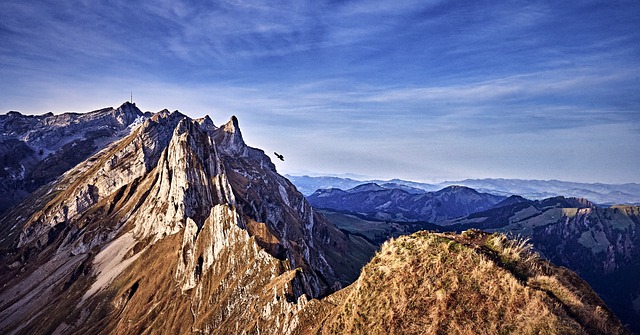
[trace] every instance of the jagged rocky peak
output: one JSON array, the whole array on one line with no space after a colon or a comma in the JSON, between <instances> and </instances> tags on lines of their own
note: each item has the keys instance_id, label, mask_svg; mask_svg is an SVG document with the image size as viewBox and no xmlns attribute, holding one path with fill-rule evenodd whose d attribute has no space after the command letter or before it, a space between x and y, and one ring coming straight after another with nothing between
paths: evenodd
<instances>
[{"instance_id":1,"label":"jagged rocky peak","mask_svg":"<svg viewBox=\"0 0 640 335\"><path fill-rule=\"evenodd\" d=\"M0 262L8 271L0 273L0 281L7 284L0 288L0 333L23 329L33 333L131 333L148 329L152 332L175 333L193 332L226 333L267 331L288 334L295 328L298 313L310 298L324 296L355 280L360 267L371 255L374 247L359 239L357 244L315 212L289 181L277 173L275 167L264 153L245 144L235 117L222 127L216 128L209 118L194 120L178 112L165 110L155 114L126 136L73 167L46 187L40 188L0 220L0 246L9 252L0 254ZM122 113L133 108L132 104L123 107ZM45 310L62 312L46 314Z\"/></svg>"},{"instance_id":2,"label":"jagged rocky peak","mask_svg":"<svg viewBox=\"0 0 640 335\"><path fill-rule=\"evenodd\" d=\"M213 131L217 129L217 128L209 116L210 115L207 115L201 118L195 119L195 122L199 124L201 128L206 130L207 131Z\"/></svg>"},{"instance_id":3,"label":"jagged rocky peak","mask_svg":"<svg viewBox=\"0 0 640 335\"><path fill-rule=\"evenodd\" d=\"M183 114L177 110L176 110L172 112L167 109L164 109L160 111L153 114L151 118L153 121L158 122L162 124L168 124L165 122L174 122L171 120L178 120L186 117L187 116Z\"/></svg>"},{"instance_id":4,"label":"jagged rocky peak","mask_svg":"<svg viewBox=\"0 0 640 335\"><path fill-rule=\"evenodd\" d=\"M118 122L122 125L129 125L133 123L136 119L145 115L137 107L134 103L126 102L112 112Z\"/></svg>"},{"instance_id":5,"label":"jagged rocky peak","mask_svg":"<svg viewBox=\"0 0 640 335\"><path fill-rule=\"evenodd\" d=\"M232 155L241 155L246 154L245 150L246 146L239 127L239 122L236 116L232 116L228 122L221 127L222 131L218 131L215 136L216 136L217 141L222 149Z\"/></svg>"}]
</instances>

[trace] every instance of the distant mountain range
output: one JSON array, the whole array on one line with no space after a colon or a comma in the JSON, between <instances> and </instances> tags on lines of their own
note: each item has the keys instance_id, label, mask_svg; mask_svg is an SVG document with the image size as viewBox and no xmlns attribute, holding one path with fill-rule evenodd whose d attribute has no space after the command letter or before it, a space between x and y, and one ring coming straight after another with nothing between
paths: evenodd
<instances>
[{"instance_id":1,"label":"distant mountain range","mask_svg":"<svg viewBox=\"0 0 640 335\"><path fill-rule=\"evenodd\" d=\"M452 185L465 186L472 188L479 192L505 196L518 195L528 199L537 200L558 196L585 198L597 204L603 205L626 204L640 204L640 184L634 183L620 184L586 183L569 182L554 180L491 179L470 179L455 181L448 181L432 184L408 181L399 179L385 180L357 180L353 179L327 176L304 176L284 175L305 195L310 195L319 189L337 188L345 190L367 183L375 183L380 185L389 184L396 184L405 187L427 191L436 191Z\"/></svg>"},{"instance_id":2,"label":"distant mountain range","mask_svg":"<svg viewBox=\"0 0 640 335\"><path fill-rule=\"evenodd\" d=\"M450 186L435 192L430 192L396 184L386 184L380 185L373 183L367 183L344 191L336 188L317 191L306 198L314 207L359 213L375 219L403 222L425 221L434 223L471 214L488 209L505 199L505 197L479 192L467 187L457 186Z\"/></svg>"}]
</instances>

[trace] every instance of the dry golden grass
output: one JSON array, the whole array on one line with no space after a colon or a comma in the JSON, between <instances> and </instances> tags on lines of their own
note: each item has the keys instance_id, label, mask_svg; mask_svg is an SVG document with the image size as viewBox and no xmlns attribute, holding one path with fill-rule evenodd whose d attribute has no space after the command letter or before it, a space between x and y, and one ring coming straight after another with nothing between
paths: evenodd
<instances>
[{"instance_id":1,"label":"dry golden grass","mask_svg":"<svg viewBox=\"0 0 640 335\"><path fill-rule=\"evenodd\" d=\"M531 247L523 240L512 241L501 235L472 231L459 235L450 235L422 232L392 240L384 244L381 250L363 270L359 279L349 288L350 292L325 321L321 333L378 334L600 334L625 333L624 329L601 302L594 304L592 298L585 304L580 294L591 297L592 291L585 293L570 285L569 281L556 278L560 273L546 270L555 268L531 252Z\"/></svg>"}]
</instances>

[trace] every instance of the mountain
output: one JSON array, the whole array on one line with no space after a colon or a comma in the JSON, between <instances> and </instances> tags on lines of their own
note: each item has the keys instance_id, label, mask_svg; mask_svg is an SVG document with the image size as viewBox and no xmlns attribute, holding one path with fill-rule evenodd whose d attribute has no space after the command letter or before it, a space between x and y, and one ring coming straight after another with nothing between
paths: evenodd
<instances>
[{"instance_id":1,"label":"mountain","mask_svg":"<svg viewBox=\"0 0 640 335\"><path fill-rule=\"evenodd\" d=\"M37 116L23 115L18 112L11 112L0 116L0 165L4 168L0 170L0 214L19 202L39 187L53 180L74 166L88 158L106 145L129 134L131 129L146 116L134 104L125 103L117 108L107 108L83 114L77 113L69 113L58 115L51 113Z\"/></svg>"},{"instance_id":2,"label":"mountain","mask_svg":"<svg viewBox=\"0 0 640 335\"><path fill-rule=\"evenodd\" d=\"M323 297L354 281L361 267L374 252L374 247L360 237L345 234L316 213L289 181L275 172L275 167L264 153L245 144L235 116L222 127L215 127L209 118L194 120L179 113L165 110L154 115L126 136L66 172L53 182L38 189L0 218L0 260L3 270L0 274L0 333L172 333L200 332L211 333L291 333L308 299Z\"/></svg>"},{"instance_id":3,"label":"mountain","mask_svg":"<svg viewBox=\"0 0 640 335\"><path fill-rule=\"evenodd\" d=\"M332 222L345 231L364 236L375 243L414 232L418 229L425 229L439 231L463 231L471 229L480 229L491 232L500 232L513 236L527 237L537 251L554 263L571 269L583 277L616 313L635 333L640 333L640 287L637 280L637 275L640 271L640 206L619 205L607 207L598 206L583 198L555 197L539 200L531 200L518 196L511 196L488 209L459 218L441 221L436 225L424 223L417 227L407 226L407 222L381 221L347 212L321 210Z\"/></svg>"},{"instance_id":4,"label":"mountain","mask_svg":"<svg viewBox=\"0 0 640 335\"><path fill-rule=\"evenodd\" d=\"M509 179L468 179L463 181L449 182L444 183L454 183L470 187L478 190L497 194L508 195L519 195L526 198L539 200L551 197L561 196L579 198L586 198L595 203L603 205L626 204L640 204L640 184L633 183L621 184L585 183L570 182L554 180L531 180Z\"/></svg>"},{"instance_id":5,"label":"mountain","mask_svg":"<svg viewBox=\"0 0 640 335\"><path fill-rule=\"evenodd\" d=\"M478 192L470 188L457 186L450 186L435 192L416 191L416 189L396 186L398 184L387 184L383 186L373 183L366 183L345 191L337 189L318 190L307 198L312 205L318 208L352 212L379 220L386 220L398 222L406 222L425 221L435 223L446 220L467 215L490 208L505 198L504 197Z\"/></svg>"},{"instance_id":6,"label":"mountain","mask_svg":"<svg viewBox=\"0 0 640 335\"><path fill-rule=\"evenodd\" d=\"M421 189L425 191L435 191L451 185L457 185L469 187L481 192L505 196L518 195L531 199L543 199L558 196L564 196L589 199L595 203L604 205L625 204L640 204L640 184L635 183L619 184L587 183L581 183L552 180L488 179L469 179L457 181L448 181L431 184L394 179L389 181L377 180L358 180L335 177L286 176L307 196L312 194L319 189L339 188L344 190L365 183L376 183L381 185L387 183L407 186L414 189Z\"/></svg>"},{"instance_id":7,"label":"mountain","mask_svg":"<svg viewBox=\"0 0 640 335\"><path fill-rule=\"evenodd\" d=\"M489 210L473 214L464 218L445 222L452 225L446 228L462 231L471 228L502 232L526 237L544 257L556 264L569 268L584 278L625 323L629 324L636 333L640 333L640 285L637 276L640 272L640 206L619 205L608 207L596 206L585 199L558 197L534 201L513 197Z\"/></svg>"},{"instance_id":8,"label":"mountain","mask_svg":"<svg viewBox=\"0 0 640 335\"><path fill-rule=\"evenodd\" d=\"M95 154L64 171L52 181L42 185L0 216L0 333L5 334L265 334L313 334L401 332L408 334L430 331L457 334L488 332L605 334L625 332L619 321L577 275L541 260L529 252L529 246L502 236L469 231L459 235L422 232L388 242L375 254L376 247L365 237L340 230L314 209L288 180L277 173L276 168L263 151L246 146L236 117L218 128L209 117L194 120L178 112L163 110L127 130L128 135L105 138Z\"/></svg>"},{"instance_id":9,"label":"mountain","mask_svg":"<svg viewBox=\"0 0 640 335\"><path fill-rule=\"evenodd\" d=\"M444 221L439 223L444 226L457 226L458 230L471 229L469 228L488 230L499 228L503 228L514 231L530 234L530 230L535 224L522 223L530 220L546 219L559 217L558 215L538 216L542 213L552 210L564 208L576 208L591 207L596 208L596 205L584 198L569 198L560 196L539 200L531 200L518 196L511 196L487 210L474 213L463 218Z\"/></svg>"}]
</instances>

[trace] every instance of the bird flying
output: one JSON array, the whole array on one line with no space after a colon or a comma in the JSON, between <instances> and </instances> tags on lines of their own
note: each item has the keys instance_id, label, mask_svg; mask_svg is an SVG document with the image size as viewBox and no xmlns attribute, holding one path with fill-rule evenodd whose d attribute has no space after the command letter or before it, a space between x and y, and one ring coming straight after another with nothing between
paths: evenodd
<instances>
[{"instance_id":1,"label":"bird flying","mask_svg":"<svg viewBox=\"0 0 640 335\"><path fill-rule=\"evenodd\" d=\"M275 156L278 158L282 161L284 161L284 156L280 154L279 154L276 152L274 152Z\"/></svg>"}]
</instances>

